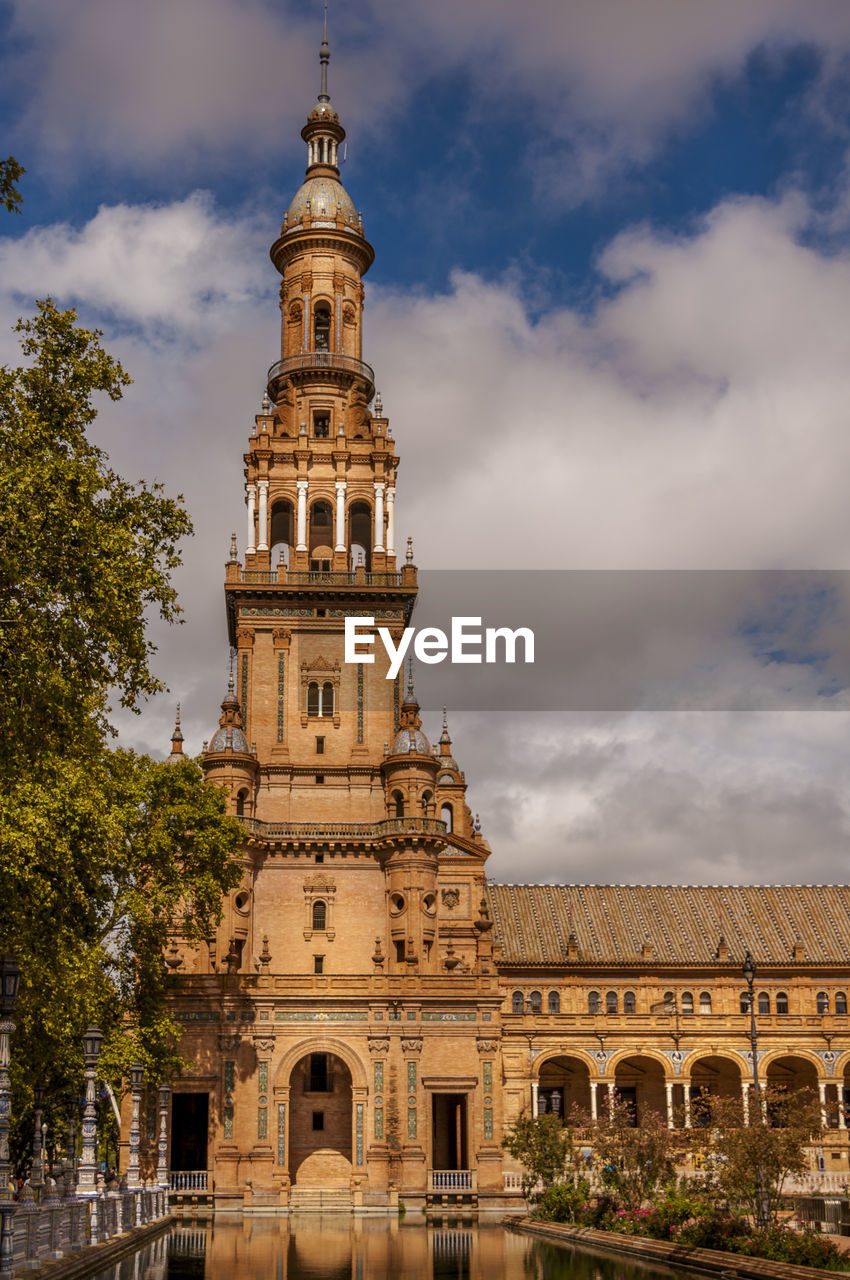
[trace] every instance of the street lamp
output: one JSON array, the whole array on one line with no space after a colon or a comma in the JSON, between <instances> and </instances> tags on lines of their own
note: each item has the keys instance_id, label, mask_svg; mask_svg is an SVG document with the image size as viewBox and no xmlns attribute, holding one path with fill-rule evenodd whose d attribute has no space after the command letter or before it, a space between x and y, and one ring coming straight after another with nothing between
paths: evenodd
<instances>
[{"instance_id":1,"label":"street lamp","mask_svg":"<svg viewBox=\"0 0 850 1280\"><path fill-rule=\"evenodd\" d=\"M85 1102L82 1127L82 1145L78 1171L78 1182L77 1195L91 1199L91 1239L94 1244L97 1239L97 1190L96 1186L97 1138L95 1087L97 1064L104 1036L98 1027L90 1026L83 1039L85 1068Z\"/></svg>"},{"instance_id":2,"label":"street lamp","mask_svg":"<svg viewBox=\"0 0 850 1280\"><path fill-rule=\"evenodd\" d=\"M758 1111L758 1123L765 1124L765 1118L762 1091L758 1070L758 1048L754 984L756 973L756 965L748 949L742 965L742 973L747 985L750 1022L750 1032L754 1101ZM756 1185L756 1199L758 1226L767 1226L769 1216L766 1181L764 1166L760 1163L757 1170Z\"/></svg>"},{"instance_id":3,"label":"street lamp","mask_svg":"<svg viewBox=\"0 0 850 1280\"><path fill-rule=\"evenodd\" d=\"M34 1189L44 1187L44 1166L42 1136L42 1119L44 1096L44 1088L40 1081L34 1087L34 1125L32 1163L30 1178L30 1186Z\"/></svg>"},{"instance_id":4,"label":"street lamp","mask_svg":"<svg viewBox=\"0 0 850 1280\"><path fill-rule=\"evenodd\" d=\"M159 1132L158 1147L157 1180L160 1185L167 1190L168 1184L167 1152L168 1145L167 1138L167 1120L169 1099L171 1090L167 1084L163 1083L158 1089L159 1111Z\"/></svg>"},{"instance_id":5,"label":"street lamp","mask_svg":"<svg viewBox=\"0 0 850 1280\"><path fill-rule=\"evenodd\" d=\"M12 1018L17 998L20 978L20 969L14 956L5 955L0 958L0 1280L13 1275L13 1224L11 1174L8 1139L11 1113L11 1094L9 1070L10 1054L10 1038L16 1028Z\"/></svg>"},{"instance_id":6,"label":"street lamp","mask_svg":"<svg viewBox=\"0 0 850 1280\"><path fill-rule=\"evenodd\" d=\"M127 1173L127 1188L135 1188L140 1185L139 1168L139 1148L140 1138L139 1117L141 1093L144 1081L144 1068L141 1063L137 1062L130 1067L130 1077L132 1096L132 1114L130 1131L129 1154Z\"/></svg>"}]
</instances>

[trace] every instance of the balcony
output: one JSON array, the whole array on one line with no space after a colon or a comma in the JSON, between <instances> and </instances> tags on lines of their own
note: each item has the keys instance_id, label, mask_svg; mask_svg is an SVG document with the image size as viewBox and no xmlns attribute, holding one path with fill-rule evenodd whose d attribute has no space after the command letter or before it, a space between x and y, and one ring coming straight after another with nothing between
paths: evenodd
<instances>
[{"instance_id":1,"label":"balcony","mask_svg":"<svg viewBox=\"0 0 850 1280\"><path fill-rule=\"evenodd\" d=\"M329 587L357 587L365 585L371 587L401 587L403 583L403 571L381 572L351 571L290 571L283 568L276 570L263 570L241 569L238 581L244 585L280 585L302 587L306 586Z\"/></svg>"},{"instance_id":2,"label":"balcony","mask_svg":"<svg viewBox=\"0 0 850 1280\"><path fill-rule=\"evenodd\" d=\"M300 353L278 361L269 369L267 379L269 396L275 402L283 381L294 376L323 371L343 374L359 379L367 384L367 400L371 400L375 388L374 371L370 365L353 357L338 352L322 351Z\"/></svg>"},{"instance_id":3,"label":"balcony","mask_svg":"<svg viewBox=\"0 0 850 1280\"><path fill-rule=\"evenodd\" d=\"M438 819L419 817L393 818L374 823L326 823L266 822L256 819L242 817L240 821L249 833L260 840L273 841L287 840L300 841L379 841L395 835L407 835L428 836L446 839L448 834L446 824Z\"/></svg>"}]
</instances>

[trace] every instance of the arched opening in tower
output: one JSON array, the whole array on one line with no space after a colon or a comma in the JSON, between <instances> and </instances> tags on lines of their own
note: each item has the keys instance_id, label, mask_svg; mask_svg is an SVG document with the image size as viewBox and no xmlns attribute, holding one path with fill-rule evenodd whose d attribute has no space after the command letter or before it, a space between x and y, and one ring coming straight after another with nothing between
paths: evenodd
<instances>
[{"instance_id":1,"label":"arched opening in tower","mask_svg":"<svg viewBox=\"0 0 850 1280\"><path fill-rule=\"evenodd\" d=\"M290 565L293 545L294 517L292 504L286 500L278 500L273 504L271 512L270 533L271 562L272 568L277 568L279 564L283 563L287 569Z\"/></svg>"},{"instance_id":2,"label":"arched opening in tower","mask_svg":"<svg viewBox=\"0 0 850 1280\"><path fill-rule=\"evenodd\" d=\"M364 501L355 501L349 509L349 535L348 544L350 548L351 568L355 569L361 566L369 571L371 567L372 510L368 503Z\"/></svg>"},{"instance_id":3,"label":"arched opening in tower","mask_svg":"<svg viewBox=\"0 0 850 1280\"><path fill-rule=\"evenodd\" d=\"M318 302L314 310L314 351L330 351L331 323L331 313L329 305L324 302Z\"/></svg>"},{"instance_id":4,"label":"arched opening in tower","mask_svg":"<svg viewBox=\"0 0 850 1280\"><path fill-rule=\"evenodd\" d=\"M349 1069L341 1059L332 1053L316 1052L305 1055L294 1067L290 1079L291 1118L289 1138L289 1173L297 1185L324 1187L349 1186L352 1164L352 1079Z\"/></svg>"},{"instance_id":5,"label":"arched opening in tower","mask_svg":"<svg viewBox=\"0 0 850 1280\"><path fill-rule=\"evenodd\" d=\"M333 518L331 504L324 500L318 500L312 506L310 512L309 541L310 570L329 571L331 566L333 553L332 547L333 533L332 526Z\"/></svg>"}]
</instances>

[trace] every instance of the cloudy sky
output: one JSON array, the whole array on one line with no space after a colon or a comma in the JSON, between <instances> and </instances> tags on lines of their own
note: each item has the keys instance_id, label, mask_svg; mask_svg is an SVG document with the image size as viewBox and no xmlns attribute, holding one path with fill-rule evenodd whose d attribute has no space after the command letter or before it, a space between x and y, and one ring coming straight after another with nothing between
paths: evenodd
<instances>
[{"instance_id":1,"label":"cloudy sky","mask_svg":"<svg viewBox=\"0 0 850 1280\"><path fill-rule=\"evenodd\" d=\"M849 818L850 681L845 679L844 579L828 579L839 602L825 619L819 591L789 645L746 617L724 585L742 579L705 570L843 570L850 565L850 78L850 4L838 0L432 0L424 7L383 0L333 0L331 94L350 136L343 175L378 254L368 279L367 347L403 459L396 522L423 569L629 571L628 610L582 603L562 659L602 691L637 666L659 696L578 698L550 711L463 709L450 718L457 752L493 850L494 878L692 882L845 879ZM299 129L316 96L321 3L307 0L0 0L0 151L25 163L23 216L0 221L0 360L17 359L10 324L48 292L100 326L136 381L120 406L104 408L97 430L118 469L184 494L197 528L179 578L187 622L160 639L159 668L172 690L121 731L125 742L162 754L179 697L191 749L210 735L228 666L221 583L231 528L243 533L241 454L277 344L276 274L266 253L306 163ZM646 569L683 572L692 606L673 630L661 626ZM712 632L710 660L694 642Z\"/></svg>"}]
</instances>

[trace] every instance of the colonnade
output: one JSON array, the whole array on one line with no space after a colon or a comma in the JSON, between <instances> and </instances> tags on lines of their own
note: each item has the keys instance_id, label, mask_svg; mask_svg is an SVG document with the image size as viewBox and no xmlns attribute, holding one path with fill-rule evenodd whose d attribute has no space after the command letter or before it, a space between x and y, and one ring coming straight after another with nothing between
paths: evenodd
<instances>
[{"instance_id":1,"label":"colonnade","mask_svg":"<svg viewBox=\"0 0 850 1280\"><path fill-rule=\"evenodd\" d=\"M247 522L247 554L269 551L269 480L260 480L246 485ZM395 556L395 535L394 512L395 486L383 481L375 481L373 485L373 499L374 523L373 551ZM300 478L296 483L297 492L296 507L296 551L307 552L309 480ZM347 549L345 519L347 491L347 480L335 481L334 528L334 551L344 553Z\"/></svg>"}]
</instances>

